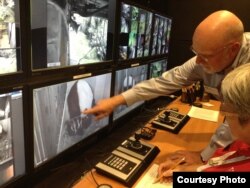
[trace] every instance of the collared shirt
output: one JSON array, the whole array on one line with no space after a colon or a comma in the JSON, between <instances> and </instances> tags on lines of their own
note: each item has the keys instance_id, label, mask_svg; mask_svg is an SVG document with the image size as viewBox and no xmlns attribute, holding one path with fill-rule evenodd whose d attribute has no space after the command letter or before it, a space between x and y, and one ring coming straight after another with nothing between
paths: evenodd
<instances>
[{"instance_id":1,"label":"collared shirt","mask_svg":"<svg viewBox=\"0 0 250 188\"><path fill-rule=\"evenodd\" d=\"M194 83L194 82L203 80L205 91L212 94L215 98L218 93L217 87L218 89L222 80L228 72L241 65L250 62L250 33L244 33L242 45L240 50L231 66L222 72L213 74L206 73L200 65L196 63L196 56L190 59L182 65L174 68L170 70L163 73L161 77L155 78L150 79L140 83L131 89L126 91L122 93L126 101L128 106L138 101L143 100L149 100L155 98L159 96L163 96L168 95L180 89L184 86L188 86ZM228 126L226 123L222 123L217 129L213 135L212 138L206 148L201 152L201 156L203 160L206 160L212 156L214 152L219 146L224 147L229 144L233 141L230 129L225 128ZM220 145L217 144L220 143Z\"/></svg>"},{"instance_id":2,"label":"collared shirt","mask_svg":"<svg viewBox=\"0 0 250 188\"><path fill-rule=\"evenodd\" d=\"M155 98L159 96L165 96L170 94L180 89L184 86L188 86L192 84L197 81L203 80L205 88L207 88L208 92L213 90L217 88L227 73L237 67L250 61L250 33L244 33L243 40L241 48L232 65L229 67L222 73L209 74L204 71L201 65L196 64L196 56L190 59L183 64L163 73L161 77L155 78L141 82L129 90L122 93L122 94L126 101L128 106L138 101L145 100L149 100ZM216 92L211 94L216 95Z\"/></svg>"},{"instance_id":3,"label":"collared shirt","mask_svg":"<svg viewBox=\"0 0 250 188\"><path fill-rule=\"evenodd\" d=\"M239 172L249 172L250 170L250 148L249 144L242 142L244 141L237 140L225 148L218 148L213 155L213 157L209 159L207 164L201 166L196 170L198 171L213 172L218 171L223 172L221 171L234 172L232 171Z\"/></svg>"}]
</instances>

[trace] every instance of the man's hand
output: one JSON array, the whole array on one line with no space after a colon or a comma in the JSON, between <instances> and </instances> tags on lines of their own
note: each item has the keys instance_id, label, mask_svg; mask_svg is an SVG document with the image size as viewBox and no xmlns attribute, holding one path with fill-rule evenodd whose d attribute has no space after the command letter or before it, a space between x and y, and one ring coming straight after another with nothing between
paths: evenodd
<instances>
[{"instance_id":1,"label":"man's hand","mask_svg":"<svg viewBox=\"0 0 250 188\"><path fill-rule=\"evenodd\" d=\"M165 161L159 165L158 172L158 177L162 177L160 180L160 182L171 182L172 180L173 172L177 172L180 171L184 172L191 171L196 171L196 170L199 166L203 164L200 159L200 152L197 152L180 150L178 151L173 153L169 155ZM199 161L198 159L199 156Z\"/></svg>"},{"instance_id":2,"label":"man's hand","mask_svg":"<svg viewBox=\"0 0 250 188\"><path fill-rule=\"evenodd\" d=\"M109 116L109 115L114 109L115 108L120 105L125 104L127 103L122 95L118 95L111 98L105 99L103 99L97 102L97 104L93 107L89 109L84 109L82 112L82 113L87 114L91 114L95 115L96 119L97 120L101 119L105 117Z\"/></svg>"}]
</instances>

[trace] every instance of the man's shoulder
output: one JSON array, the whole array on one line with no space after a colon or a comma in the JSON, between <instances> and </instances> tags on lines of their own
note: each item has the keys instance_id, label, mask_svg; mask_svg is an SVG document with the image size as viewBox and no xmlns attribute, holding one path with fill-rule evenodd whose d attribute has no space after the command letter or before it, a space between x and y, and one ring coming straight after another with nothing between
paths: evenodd
<instances>
[{"instance_id":1,"label":"man's shoulder","mask_svg":"<svg viewBox=\"0 0 250 188\"><path fill-rule=\"evenodd\" d=\"M245 38L249 41L250 39L250 32L244 32L244 34L243 34Z\"/></svg>"}]
</instances>

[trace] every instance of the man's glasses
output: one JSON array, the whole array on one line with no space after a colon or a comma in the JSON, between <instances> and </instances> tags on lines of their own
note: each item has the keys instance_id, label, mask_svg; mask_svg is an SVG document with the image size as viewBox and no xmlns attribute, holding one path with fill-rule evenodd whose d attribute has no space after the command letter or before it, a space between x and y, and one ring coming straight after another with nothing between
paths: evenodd
<instances>
[{"instance_id":1,"label":"man's glasses","mask_svg":"<svg viewBox=\"0 0 250 188\"><path fill-rule=\"evenodd\" d=\"M234 43L228 43L230 44L226 45L220 49L216 52L212 54L207 55L201 54L200 54L197 52L196 51L193 47L194 46L190 46L190 50L197 56L201 58L203 61L208 62L209 60L210 59L216 56L222 52L227 48L233 44Z\"/></svg>"}]
</instances>

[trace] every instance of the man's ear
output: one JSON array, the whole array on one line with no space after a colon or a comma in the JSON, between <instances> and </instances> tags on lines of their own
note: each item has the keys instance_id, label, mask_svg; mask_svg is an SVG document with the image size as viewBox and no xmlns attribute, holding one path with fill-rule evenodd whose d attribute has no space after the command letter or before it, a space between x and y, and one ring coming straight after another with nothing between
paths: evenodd
<instances>
[{"instance_id":1,"label":"man's ear","mask_svg":"<svg viewBox=\"0 0 250 188\"><path fill-rule=\"evenodd\" d=\"M239 50L240 50L241 44L238 42L234 42L236 43L233 43L230 49L232 50L230 51L234 53L232 54L238 54Z\"/></svg>"}]
</instances>

